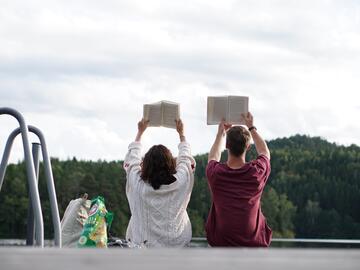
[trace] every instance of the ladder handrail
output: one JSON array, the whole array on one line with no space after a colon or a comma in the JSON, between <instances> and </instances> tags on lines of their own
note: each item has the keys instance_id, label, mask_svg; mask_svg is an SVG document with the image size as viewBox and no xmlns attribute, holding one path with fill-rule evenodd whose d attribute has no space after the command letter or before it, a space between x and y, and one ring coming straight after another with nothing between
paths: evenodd
<instances>
[{"instance_id":1,"label":"ladder handrail","mask_svg":"<svg viewBox=\"0 0 360 270\"><path fill-rule=\"evenodd\" d=\"M50 158L48 154L45 138L41 130L34 126L30 125L28 127L28 131L36 135L39 138L43 158L45 174L50 203L53 224L54 230L54 242L55 246L60 247L62 246L61 239L61 225L59 213L53 176ZM17 135L21 132L20 128L16 128L10 135L7 142L3 157L3 161L1 163L1 167L5 166L5 170L0 172L0 191L1 189L1 185L4 179L6 168L7 163L9 159L11 149L13 142Z\"/></svg>"},{"instance_id":2,"label":"ladder handrail","mask_svg":"<svg viewBox=\"0 0 360 270\"><path fill-rule=\"evenodd\" d=\"M41 208L40 198L37 186L35 170L29 142L28 128L25 120L21 113L11 108L5 107L0 107L0 115L6 114L13 116L17 120L19 124L23 143L24 154L29 186L29 190L32 197L32 205L34 210L34 214L36 223L36 244L41 247L44 247L44 230L43 217L42 213ZM0 173L3 174L6 167L4 164L1 164L0 169ZM7 164L8 159L5 163Z\"/></svg>"},{"instance_id":3,"label":"ladder handrail","mask_svg":"<svg viewBox=\"0 0 360 270\"><path fill-rule=\"evenodd\" d=\"M31 198L29 197L27 216L27 226L26 241L26 245L29 246L34 246L35 230L35 224L34 215L31 202ZM39 160L40 150L40 143L36 142L32 142L32 152L35 170L37 183L39 182L39 168L40 164Z\"/></svg>"},{"instance_id":4,"label":"ladder handrail","mask_svg":"<svg viewBox=\"0 0 360 270\"><path fill-rule=\"evenodd\" d=\"M60 247L62 246L61 235L61 226L60 217L59 213L57 200L51 163L47 148L47 143L46 145L45 137L40 129L33 126L29 125L29 129L32 133L36 134L40 141L42 154L44 165L45 174L46 178L50 204L53 224L54 228L54 236L55 246Z\"/></svg>"}]
</instances>

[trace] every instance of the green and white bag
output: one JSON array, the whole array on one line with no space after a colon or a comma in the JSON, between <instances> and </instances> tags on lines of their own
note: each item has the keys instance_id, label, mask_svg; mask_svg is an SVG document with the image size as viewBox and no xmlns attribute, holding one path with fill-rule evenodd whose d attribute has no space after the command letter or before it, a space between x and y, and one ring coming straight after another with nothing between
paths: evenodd
<instances>
[{"instance_id":1,"label":"green and white bag","mask_svg":"<svg viewBox=\"0 0 360 270\"><path fill-rule=\"evenodd\" d=\"M82 233L84 225L88 217L88 213L90 210L91 205L91 201L87 199L87 194L83 194L85 195L81 198L71 200L64 213L61 223L62 247L76 247L79 239Z\"/></svg>"},{"instance_id":2,"label":"green and white bag","mask_svg":"<svg viewBox=\"0 0 360 270\"><path fill-rule=\"evenodd\" d=\"M84 227L78 242L78 247L94 247L107 248L107 231L110 227L113 219L113 214L107 211L105 206L104 197L99 196L91 201L91 208L87 219L84 225Z\"/></svg>"}]
</instances>

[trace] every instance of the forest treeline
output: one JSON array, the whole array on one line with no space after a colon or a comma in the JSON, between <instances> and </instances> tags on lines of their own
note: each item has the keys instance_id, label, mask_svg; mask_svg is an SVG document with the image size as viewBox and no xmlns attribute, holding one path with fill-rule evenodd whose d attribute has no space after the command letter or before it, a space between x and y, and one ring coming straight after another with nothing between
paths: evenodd
<instances>
[{"instance_id":1,"label":"forest treeline","mask_svg":"<svg viewBox=\"0 0 360 270\"><path fill-rule=\"evenodd\" d=\"M317 137L312 137L297 135L291 137L272 140L268 142L271 153L271 174L262 199L262 208L269 224L277 237L317 238L360 238L360 147L355 145L347 146L340 146ZM107 209L115 214L111 230L111 234L115 236L124 237L130 214L125 192L125 173L122 167L122 161L80 161L75 158L63 161L53 158L52 165L61 218L70 200L77 198L86 192L92 197L99 195L105 196ZM25 164L21 162L8 166L4 183L0 195L0 238L26 238L26 222L28 202ZM211 203L211 199L208 188L205 173L205 169L207 162L207 154L195 156L197 164L195 175L195 184L188 210L193 229L193 236L205 236L204 226ZM42 201L46 238L53 238L53 233L47 191L42 164L40 170L39 188ZM249 158L255 157L255 152L252 148ZM224 151L222 159L227 155Z\"/></svg>"}]
</instances>

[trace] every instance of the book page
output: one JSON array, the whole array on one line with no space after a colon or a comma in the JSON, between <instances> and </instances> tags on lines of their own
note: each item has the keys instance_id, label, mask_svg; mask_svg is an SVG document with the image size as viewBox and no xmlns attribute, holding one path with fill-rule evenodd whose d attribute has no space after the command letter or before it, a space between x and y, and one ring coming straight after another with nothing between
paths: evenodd
<instances>
[{"instance_id":1,"label":"book page","mask_svg":"<svg viewBox=\"0 0 360 270\"><path fill-rule=\"evenodd\" d=\"M162 126L170 128L175 128L176 130L176 124L175 120L181 119L180 118L180 107L178 103L171 102L167 101L162 101Z\"/></svg>"},{"instance_id":2,"label":"book page","mask_svg":"<svg viewBox=\"0 0 360 270\"><path fill-rule=\"evenodd\" d=\"M248 106L249 98L245 96L229 96L229 120L228 118L229 123L234 124L238 124L243 125L246 123L241 120L241 114L243 113L247 113L248 111Z\"/></svg>"},{"instance_id":3,"label":"book page","mask_svg":"<svg viewBox=\"0 0 360 270\"><path fill-rule=\"evenodd\" d=\"M145 120L149 120L149 126L157 127L161 125L162 119L161 104L159 101L158 103L148 104L144 104L143 109L143 117Z\"/></svg>"},{"instance_id":4,"label":"book page","mask_svg":"<svg viewBox=\"0 0 360 270\"><path fill-rule=\"evenodd\" d=\"M210 125L216 125L220 123L223 118L227 121L228 107L228 97L226 96L209 96L207 100L207 124Z\"/></svg>"}]
</instances>

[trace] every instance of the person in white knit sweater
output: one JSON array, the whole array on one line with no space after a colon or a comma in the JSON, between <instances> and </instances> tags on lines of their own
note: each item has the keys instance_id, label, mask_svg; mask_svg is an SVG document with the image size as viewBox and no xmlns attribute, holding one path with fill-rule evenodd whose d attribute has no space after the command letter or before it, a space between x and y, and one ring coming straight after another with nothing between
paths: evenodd
<instances>
[{"instance_id":1,"label":"person in white knit sweater","mask_svg":"<svg viewBox=\"0 0 360 270\"><path fill-rule=\"evenodd\" d=\"M182 247L188 245L191 240L192 235L191 224L186 210L189 202L194 182L195 161L191 154L190 146L185 138L183 124L181 120L176 120L176 129L179 135L180 141L178 147L179 151L178 158L174 159L169 149L162 145L153 145L142 160L141 153L142 147L141 142L141 138L149 123L143 119L138 123L138 131L135 141L130 144L123 165L127 175L126 191L131 213L131 217L127 228L126 239L137 245L149 247Z\"/></svg>"}]
</instances>

